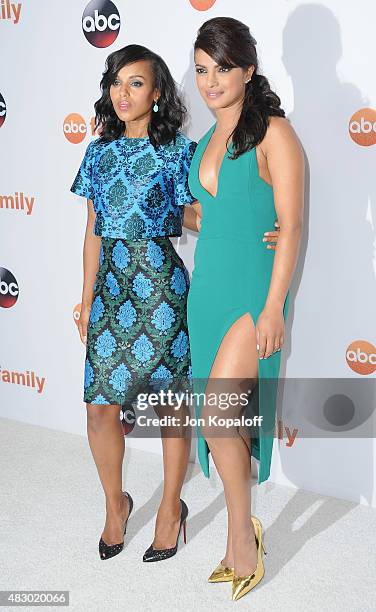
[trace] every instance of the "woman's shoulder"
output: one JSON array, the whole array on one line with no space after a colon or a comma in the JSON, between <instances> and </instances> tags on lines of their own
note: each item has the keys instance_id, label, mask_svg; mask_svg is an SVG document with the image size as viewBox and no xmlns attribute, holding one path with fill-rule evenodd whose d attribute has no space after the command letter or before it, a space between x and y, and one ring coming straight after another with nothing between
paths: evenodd
<instances>
[{"instance_id":1,"label":"woman's shoulder","mask_svg":"<svg viewBox=\"0 0 376 612\"><path fill-rule=\"evenodd\" d=\"M86 149L86 154L93 156L95 156L98 151L99 150L103 148L107 143L103 142L103 141L100 136L97 136L97 137L90 141L87 146Z\"/></svg>"},{"instance_id":2,"label":"woman's shoulder","mask_svg":"<svg viewBox=\"0 0 376 612\"><path fill-rule=\"evenodd\" d=\"M294 136L295 132L288 118L279 116L270 116L269 118L268 127L265 136L265 141L270 141L270 142L285 138L290 138Z\"/></svg>"},{"instance_id":3,"label":"woman's shoulder","mask_svg":"<svg viewBox=\"0 0 376 612\"><path fill-rule=\"evenodd\" d=\"M269 123L264 137L260 145L265 155L269 151L293 148L297 149L301 148L300 141L295 131L288 118L277 116L271 116L269 119Z\"/></svg>"},{"instance_id":4,"label":"woman's shoulder","mask_svg":"<svg viewBox=\"0 0 376 612\"><path fill-rule=\"evenodd\" d=\"M180 131L177 131L176 134L175 142L175 146L179 149L183 151L183 150L191 148L195 148L197 145L196 141L195 141Z\"/></svg>"},{"instance_id":5,"label":"woman's shoulder","mask_svg":"<svg viewBox=\"0 0 376 612\"><path fill-rule=\"evenodd\" d=\"M168 160L175 163L179 163L185 160L191 160L194 154L197 144L196 142L180 131L176 131L174 138L162 146L161 150L164 157Z\"/></svg>"}]
</instances>

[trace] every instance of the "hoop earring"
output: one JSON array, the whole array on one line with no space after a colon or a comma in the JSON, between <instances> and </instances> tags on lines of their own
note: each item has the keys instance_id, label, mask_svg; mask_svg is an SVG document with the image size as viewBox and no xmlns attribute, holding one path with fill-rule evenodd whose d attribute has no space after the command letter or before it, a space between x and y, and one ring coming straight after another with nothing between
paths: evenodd
<instances>
[{"instance_id":1,"label":"hoop earring","mask_svg":"<svg viewBox=\"0 0 376 612\"><path fill-rule=\"evenodd\" d=\"M154 113L158 112L159 108L159 107L156 101L155 102L153 108L153 112L156 112Z\"/></svg>"}]
</instances>

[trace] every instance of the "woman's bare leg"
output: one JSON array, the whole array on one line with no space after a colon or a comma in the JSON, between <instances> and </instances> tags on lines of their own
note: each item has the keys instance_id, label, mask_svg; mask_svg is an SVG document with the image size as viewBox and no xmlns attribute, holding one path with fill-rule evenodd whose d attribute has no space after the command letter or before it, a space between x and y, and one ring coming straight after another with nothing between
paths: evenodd
<instances>
[{"instance_id":1,"label":"woman's bare leg","mask_svg":"<svg viewBox=\"0 0 376 612\"><path fill-rule=\"evenodd\" d=\"M180 502L181 492L187 470L191 444L191 433L189 428L175 427L161 427L163 454L164 478L163 493L156 519L155 532L153 547L157 549L171 548L175 546L180 524L181 507ZM184 423L188 410L183 407L177 411L171 408L165 409L157 408L156 411L159 417L168 414L176 416Z\"/></svg>"},{"instance_id":2,"label":"woman's bare leg","mask_svg":"<svg viewBox=\"0 0 376 612\"><path fill-rule=\"evenodd\" d=\"M180 438L163 438L164 485L162 498L156 518L155 535L153 544L154 548L160 549L169 548L175 546L180 524L180 519L181 507L180 503L181 491L187 471L190 449L190 439Z\"/></svg>"},{"instance_id":3,"label":"woman's bare leg","mask_svg":"<svg viewBox=\"0 0 376 612\"><path fill-rule=\"evenodd\" d=\"M87 404L87 431L89 443L106 498L106 520L104 529L101 536L107 545L119 543L123 541L124 522L128 515L129 503L122 494L122 466L125 447L123 430L120 419L120 405L103 405Z\"/></svg>"},{"instance_id":4,"label":"woman's bare leg","mask_svg":"<svg viewBox=\"0 0 376 612\"><path fill-rule=\"evenodd\" d=\"M214 437L215 431L212 427L210 432L206 429L206 439L212 455L213 460L223 483L229 519L228 531L230 535L228 539L226 553L222 563L234 568L236 575L248 575L255 569L257 562L257 554L253 526L250 520L251 514L250 489L251 489L250 439L245 439L235 429L232 437L227 436ZM229 379L229 392L243 392L237 386L237 382L241 380L255 381L258 369L258 358L254 325L249 315L245 314L235 322L225 336L221 344L212 367L206 390L206 394L218 392L218 384L214 379L221 379L219 386L223 387L223 379ZM201 416L213 414L213 407L209 411L205 405ZM216 407L214 411L222 417L227 417L226 412L221 411Z\"/></svg>"}]
</instances>

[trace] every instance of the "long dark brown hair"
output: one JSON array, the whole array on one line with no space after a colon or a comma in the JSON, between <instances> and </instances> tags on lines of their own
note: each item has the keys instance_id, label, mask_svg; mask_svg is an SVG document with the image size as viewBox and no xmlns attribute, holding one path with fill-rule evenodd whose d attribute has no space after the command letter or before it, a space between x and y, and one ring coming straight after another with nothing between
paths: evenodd
<instances>
[{"instance_id":1,"label":"long dark brown hair","mask_svg":"<svg viewBox=\"0 0 376 612\"><path fill-rule=\"evenodd\" d=\"M131 44L113 52L107 57L105 67L100 84L102 95L94 104L95 112L95 129L100 126L100 133L102 141L110 141L118 138L124 134L125 123L118 118L113 108L110 96L110 87L114 82L120 69L127 64L143 60L149 61L154 78L154 85L160 92L158 103L159 109L157 113L151 112L150 121L148 127L148 134L154 147L175 140L177 131L182 127L187 111L179 96L176 84L164 60L157 54L142 45Z\"/></svg>"},{"instance_id":2,"label":"long dark brown hair","mask_svg":"<svg viewBox=\"0 0 376 612\"><path fill-rule=\"evenodd\" d=\"M251 34L248 26L234 18L226 17L218 17L206 21L200 28L193 49L200 49L207 53L219 66L230 68L239 67L246 69L252 64L255 68L251 80L245 85L245 95L241 113L237 124L233 132L228 138L232 137L233 153L232 159L235 159L244 152L253 148L262 141L266 133L270 116L276 116L285 117L285 113L281 106L281 101L277 94L271 90L269 83L266 77L258 73L258 59L256 49L256 41Z\"/></svg>"}]
</instances>

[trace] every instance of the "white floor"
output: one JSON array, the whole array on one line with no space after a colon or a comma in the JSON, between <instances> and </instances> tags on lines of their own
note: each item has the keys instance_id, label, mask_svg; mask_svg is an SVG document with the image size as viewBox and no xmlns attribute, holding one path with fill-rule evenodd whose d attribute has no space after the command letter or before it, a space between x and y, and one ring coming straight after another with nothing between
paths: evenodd
<instances>
[{"instance_id":1,"label":"white floor","mask_svg":"<svg viewBox=\"0 0 376 612\"><path fill-rule=\"evenodd\" d=\"M104 499L87 438L2 419L0 423L0 465L2 485L0 492L0 590L69 590L71 611L162 610L180 611L237 610L270 611L359 611L376 610L376 511L364 506L266 482L253 488L253 513L261 519L265 529L265 545L268 553L265 558L266 576L253 591L236 603L230 600L231 583L208 584L207 577L223 555L226 530L224 503L220 482L213 469L211 480L205 479L197 465L191 464L183 494L190 511L187 526L188 544L181 542L177 556L163 562L148 564L142 563L142 554L152 541L155 515L161 493L162 465L158 455L130 449L124 465L124 485L133 495L135 506L128 528L124 551L113 559L101 562L97 550L98 540L104 524Z\"/></svg>"}]
</instances>

